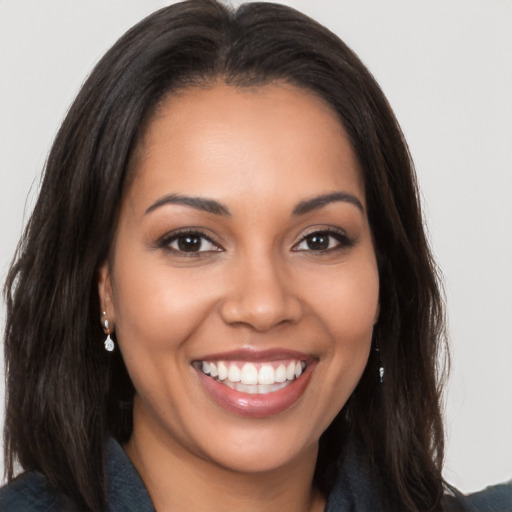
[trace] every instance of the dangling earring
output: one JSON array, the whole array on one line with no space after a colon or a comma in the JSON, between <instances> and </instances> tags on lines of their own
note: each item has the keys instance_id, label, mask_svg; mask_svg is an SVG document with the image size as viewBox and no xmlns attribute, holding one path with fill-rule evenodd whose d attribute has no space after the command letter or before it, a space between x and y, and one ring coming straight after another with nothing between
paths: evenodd
<instances>
[{"instance_id":1,"label":"dangling earring","mask_svg":"<svg viewBox=\"0 0 512 512\"><path fill-rule=\"evenodd\" d=\"M382 361L379 344L377 340L375 340L375 345L374 349L377 354L378 359L378 363L379 369L378 367L379 382L382 383L384 378L385 370Z\"/></svg>"},{"instance_id":2,"label":"dangling earring","mask_svg":"<svg viewBox=\"0 0 512 512\"><path fill-rule=\"evenodd\" d=\"M104 331L107 335L107 337L104 342L104 346L106 351L111 352L113 351L115 347L114 342L110 336L111 332L109 326L109 322L107 317L106 316L106 312L103 312L102 316L104 317L103 325L104 327Z\"/></svg>"}]
</instances>

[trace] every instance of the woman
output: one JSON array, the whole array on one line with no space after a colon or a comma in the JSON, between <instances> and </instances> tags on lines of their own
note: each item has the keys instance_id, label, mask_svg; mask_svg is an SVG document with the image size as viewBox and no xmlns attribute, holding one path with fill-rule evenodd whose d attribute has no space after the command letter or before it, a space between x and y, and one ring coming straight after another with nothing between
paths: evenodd
<instances>
[{"instance_id":1,"label":"woman","mask_svg":"<svg viewBox=\"0 0 512 512\"><path fill-rule=\"evenodd\" d=\"M335 35L293 10L268 4L248 4L233 12L213 1L195 0L163 9L135 26L105 55L83 87L62 126L50 155L39 199L7 281L8 312L6 338L8 393L5 434L9 477L17 459L28 472L2 490L1 510L212 510L451 510L510 499L506 488L467 500L442 482L443 443L436 364L443 337L443 314L435 269L424 235L413 170L400 130L380 89L354 54Z\"/></svg>"}]
</instances>

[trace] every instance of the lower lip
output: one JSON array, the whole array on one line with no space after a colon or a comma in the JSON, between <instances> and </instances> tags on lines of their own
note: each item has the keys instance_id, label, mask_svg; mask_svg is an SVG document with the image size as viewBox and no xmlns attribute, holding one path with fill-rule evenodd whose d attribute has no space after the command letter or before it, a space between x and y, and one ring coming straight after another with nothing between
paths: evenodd
<instances>
[{"instance_id":1,"label":"lower lip","mask_svg":"<svg viewBox=\"0 0 512 512\"><path fill-rule=\"evenodd\" d=\"M253 417L264 417L278 414L286 410L296 403L305 391L310 379L314 364L309 363L306 368L299 378L296 379L283 389L265 394L249 394L237 391L204 374L201 370L197 369L201 381L207 391L216 403L225 409L233 413L244 416Z\"/></svg>"}]
</instances>

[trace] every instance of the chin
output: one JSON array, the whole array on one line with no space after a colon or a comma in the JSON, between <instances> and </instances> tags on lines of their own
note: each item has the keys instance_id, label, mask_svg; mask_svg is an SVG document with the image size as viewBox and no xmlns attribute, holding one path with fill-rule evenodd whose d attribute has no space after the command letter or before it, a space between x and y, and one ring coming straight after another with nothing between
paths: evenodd
<instances>
[{"instance_id":1,"label":"chin","mask_svg":"<svg viewBox=\"0 0 512 512\"><path fill-rule=\"evenodd\" d=\"M305 458L312 458L316 459L318 441L309 444L301 446L294 442L289 442L286 444L282 441L281 436L276 436L276 440L263 441L258 444L244 445L240 446L239 444L233 445L226 449L222 449L221 453L211 454L211 460L219 466L231 471L247 474L270 473L294 464L299 460Z\"/></svg>"}]
</instances>

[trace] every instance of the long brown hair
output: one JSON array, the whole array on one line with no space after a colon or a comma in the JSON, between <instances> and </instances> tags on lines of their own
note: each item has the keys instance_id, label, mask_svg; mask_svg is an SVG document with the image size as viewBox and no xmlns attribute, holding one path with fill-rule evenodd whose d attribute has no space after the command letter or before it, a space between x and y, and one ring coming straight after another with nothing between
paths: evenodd
<instances>
[{"instance_id":1,"label":"long brown hair","mask_svg":"<svg viewBox=\"0 0 512 512\"><path fill-rule=\"evenodd\" d=\"M7 309L5 344L7 395L5 431L5 455L7 478L12 479L16 460L25 469L43 471L50 483L72 497L82 509L99 510L104 506L103 451L108 434L126 443L132 431L132 405L134 390L118 351L109 356L104 350L96 285L98 267L105 259L113 238L120 201L130 175L130 161L145 126L162 97L177 89L220 79L240 87L283 80L321 96L333 108L348 133L363 172L369 219L376 247L380 279L380 319L374 331L386 373L383 385L378 382L378 358L373 354L351 399L321 438L315 479L326 494L332 485L332 469L349 434L361 439L390 499L405 511L427 511L441 506L442 485L443 431L439 405L440 389L438 354L444 340L443 308L435 266L425 236L414 171L408 149L392 111L375 80L353 52L339 38L313 20L286 6L253 2L232 10L213 0L191 0L159 10L128 31L99 62L77 96L57 136L46 165L40 195L18 249L5 286Z\"/></svg>"}]
</instances>

